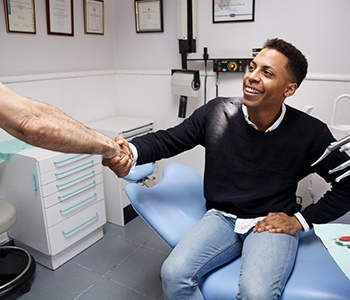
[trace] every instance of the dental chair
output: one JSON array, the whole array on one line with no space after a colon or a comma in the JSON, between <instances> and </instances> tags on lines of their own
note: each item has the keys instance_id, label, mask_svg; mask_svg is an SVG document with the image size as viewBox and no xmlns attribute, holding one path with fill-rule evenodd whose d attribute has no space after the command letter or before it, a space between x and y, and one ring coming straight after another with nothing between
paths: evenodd
<instances>
[{"instance_id":1,"label":"dental chair","mask_svg":"<svg viewBox=\"0 0 350 300\"><path fill-rule=\"evenodd\" d=\"M186 231L206 213L205 200L203 193L203 181L199 173L190 167L177 163L171 163L164 168L162 181L153 187L148 188L132 182L126 186L126 193L135 210L156 232L170 247L174 248ZM323 300L342 299L350 299L350 281L340 269L316 235L311 231L301 234L300 243L294 268L281 298L282 300L311 299ZM216 269L202 278L200 288L206 300L223 300L234 299L238 291L238 286L241 258L237 258L231 262Z\"/></svg>"},{"instance_id":2,"label":"dental chair","mask_svg":"<svg viewBox=\"0 0 350 300\"><path fill-rule=\"evenodd\" d=\"M29 292L35 271L36 265L32 256L24 249L14 246L11 239L4 240L4 245L0 245L0 299L5 299L19 292L25 293ZM0 197L0 234L5 234L16 222L16 212L15 208L10 202L3 201Z\"/></svg>"}]
</instances>

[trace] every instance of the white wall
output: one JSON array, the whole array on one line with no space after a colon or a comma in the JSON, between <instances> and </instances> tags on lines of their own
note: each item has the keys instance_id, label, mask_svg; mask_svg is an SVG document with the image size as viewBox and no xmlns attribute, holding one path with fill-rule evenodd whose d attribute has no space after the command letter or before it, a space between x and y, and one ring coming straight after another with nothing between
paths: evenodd
<instances>
[{"instance_id":1,"label":"white wall","mask_svg":"<svg viewBox=\"0 0 350 300\"><path fill-rule=\"evenodd\" d=\"M73 1L74 5L74 37L69 36L47 35L46 6L46 1L42 0L35 0L36 24L36 34L11 33L7 33L4 15L4 7L3 2L0 6L0 39L1 43L0 56L0 77L7 76L41 74L64 72L115 69L114 61L115 53L114 44L116 26L114 13L116 10L117 1L111 0L105 0L105 35L92 35L84 34L84 29L83 0Z\"/></svg>"},{"instance_id":2,"label":"white wall","mask_svg":"<svg viewBox=\"0 0 350 300\"><path fill-rule=\"evenodd\" d=\"M254 47L260 47L267 38L278 37L285 39L293 43L301 49L309 59L311 73L349 74L349 63L344 61L350 49L350 43L345 31L350 27L349 13L350 9L350 0L255 0L255 22L212 23L212 0L198 0L198 29L197 52L202 53L204 47L208 47L209 56L219 52L230 52L234 55L243 51L249 51ZM180 66L180 62L175 30L176 22L176 0L164 0L164 33L158 34L136 34L134 27L133 9L130 0L118 0L117 16L123 29L116 30L116 46L118 55L116 59L116 66L120 69L155 69L162 68L169 69Z\"/></svg>"},{"instance_id":3,"label":"white wall","mask_svg":"<svg viewBox=\"0 0 350 300\"><path fill-rule=\"evenodd\" d=\"M83 19L83 0L74 1L74 19L75 33L74 37L47 35L45 0L35 0L37 35L12 33L7 33L4 18L4 7L0 4L0 39L1 43L0 56L0 77L16 75L114 69L131 70L150 70L178 68L181 64L176 37L176 0L163 0L164 12L164 33L147 33L137 34L135 30L134 0L105 0L105 32L104 36L84 34ZM221 52L233 52L248 51L252 48L261 46L266 39L272 37L280 37L290 41L300 48L310 60L310 73L348 74L349 62L346 58L350 50L350 42L345 32L350 26L348 14L350 10L350 0L255 0L255 22L212 23L212 0L198 0L198 34L197 45L198 53L202 53L203 47L208 47L209 55Z\"/></svg>"}]
</instances>

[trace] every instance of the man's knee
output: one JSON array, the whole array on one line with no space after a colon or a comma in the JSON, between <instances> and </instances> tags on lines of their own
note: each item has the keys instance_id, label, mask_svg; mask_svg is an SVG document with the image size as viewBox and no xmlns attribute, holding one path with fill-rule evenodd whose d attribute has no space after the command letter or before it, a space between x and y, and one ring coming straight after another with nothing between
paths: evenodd
<instances>
[{"instance_id":1,"label":"man's knee","mask_svg":"<svg viewBox=\"0 0 350 300\"><path fill-rule=\"evenodd\" d=\"M171 269L174 268L170 266L168 262L167 264L167 260L165 260L161 268L161 278L163 282L170 280L173 276L174 272L173 273Z\"/></svg>"},{"instance_id":2,"label":"man's knee","mask_svg":"<svg viewBox=\"0 0 350 300\"><path fill-rule=\"evenodd\" d=\"M239 284L239 288L238 299L243 300L274 300L279 299L283 290L284 286L278 279L271 275L271 281L267 280L259 280L259 278L255 278L251 277L249 278L241 276Z\"/></svg>"},{"instance_id":3,"label":"man's knee","mask_svg":"<svg viewBox=\"0 0 350 300\"><path fill-rule=\"evenodd\" d=\"M254 284L254 282L249 282L251 283L241 283L239 287L239 293L237 297L238 299L243 300L278 300L282 292L275 289L268 288L265 286Z\"/></svg>"},{"instance_id":4,"label":"man's knee","mask_svg":"<svg viewBox=\"0 0 350 300\"><path fill-rule=\"evenodd\" d=\"M183 266L183 263L177 260L178 259L173 259L171 255L164 261L164 262L161 269L161 276L163 283L175 284L180 281L181 281L182 278L186 277L186 270Z\"/></svg>"}]
</instances>

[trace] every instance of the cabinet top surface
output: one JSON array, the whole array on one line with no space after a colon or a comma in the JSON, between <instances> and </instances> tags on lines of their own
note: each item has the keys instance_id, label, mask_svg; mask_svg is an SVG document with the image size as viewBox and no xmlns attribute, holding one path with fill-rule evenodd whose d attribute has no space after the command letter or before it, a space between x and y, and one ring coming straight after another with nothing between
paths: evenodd
<instances>
[{"instance_id":1,"label":"cabinet top surface","mask_svg":"<svg viewBox=\"0 0 350 300\"><path fill-rule=\"evenodd\" d=\"M97 129L106 130L112 130L117 133L120 132L135 129L135 128L143 126L154 123L154 121L147 119L137 118L127 117L113 116L115 117L111 117L93 121L86 124L88 127Z\"/></svg>"}]
</instances>

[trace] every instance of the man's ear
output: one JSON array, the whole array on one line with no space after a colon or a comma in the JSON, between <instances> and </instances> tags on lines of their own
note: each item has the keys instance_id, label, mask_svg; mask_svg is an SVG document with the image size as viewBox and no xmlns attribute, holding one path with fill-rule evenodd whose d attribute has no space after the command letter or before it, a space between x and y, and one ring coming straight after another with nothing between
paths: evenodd
<instances>
[{"instance_id":1,"label":"man's ear","mask_svg":"<svg viewBox=\"0 0 350 300\"><path fill-rule=\"evenodd\" d=\"M298 87L297 83L293 83L293 81L291 84L290 82L286 88L284 95L285 97L289 97L293 95L296 91Z\"/></svg>"}]
</instances>

